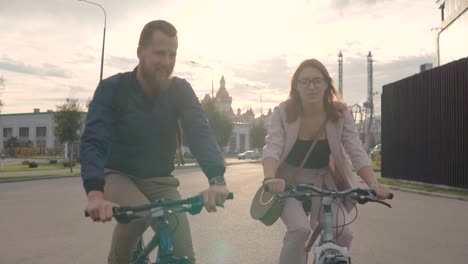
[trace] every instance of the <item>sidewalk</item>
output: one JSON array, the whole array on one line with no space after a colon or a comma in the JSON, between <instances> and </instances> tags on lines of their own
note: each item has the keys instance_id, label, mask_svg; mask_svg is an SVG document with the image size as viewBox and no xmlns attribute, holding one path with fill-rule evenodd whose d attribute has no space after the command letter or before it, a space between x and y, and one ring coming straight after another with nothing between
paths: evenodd
<instances>
[{"instance_id":1,"label":"sidewalk","mask_svg":"<svg viewBox=\"0 0 468 264\"><path fill-rule=\"evenodd\" d=\"M385 185L392 190L394 190L411 193L428 196L435 197L450 199L457 200L468 201L467 197L453 195L441 193L434 191L430 191L432 192L418 190L409 188L405 188L391 185ZM408 182L408 183L416 185L432 187L439 187L439 186L428 184L427 184L420 182ZM374 172L377 178L377 179L381 178L381 173L380 171L378 172ZM363 180L358 177L357 177L359 182L363 184ZM440 187L441 188L449 190L453 188L447 187ZM403 183L407 181L402 180L398 180ZM457 190L458 189L454 188L452 189Z\"/></svg>"}]
</instances>

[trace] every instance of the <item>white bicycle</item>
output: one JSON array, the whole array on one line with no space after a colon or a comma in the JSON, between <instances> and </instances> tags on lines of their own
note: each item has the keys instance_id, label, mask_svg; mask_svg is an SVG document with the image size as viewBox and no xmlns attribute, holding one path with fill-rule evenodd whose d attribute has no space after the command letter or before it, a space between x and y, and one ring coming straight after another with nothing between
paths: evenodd
<instances>
[{"instance_id":1,"label":"white bicycle","mask_svg":"<svg viewBox=\"0 0 468 264\"><path fill-rule=\"evenodd\" d=\"M348 253L348 248L336 245L333 239L332 205L334 199L352 199L356 201L360 204L364 204L368 202L376 202L387 206L391 209L391 205L376 198L374 191L369 189L354 188L339 192L335 190L324 190L311 185L301 184L296 185L288 185L286 190L288 191L285 195L281 195L278 199L285 199L288 197L293 197L303 201L311 201L312 197L317 196L321 197L322 205L322 211L320 215L319 223L305 245L306 257L307 259L311 250L319 235L321 235L321 238L318 244L314 249L314 264L351 264L351 259ZM393 193L389 193L388 199L393 199Z\"/></svg>"}]
</instances>

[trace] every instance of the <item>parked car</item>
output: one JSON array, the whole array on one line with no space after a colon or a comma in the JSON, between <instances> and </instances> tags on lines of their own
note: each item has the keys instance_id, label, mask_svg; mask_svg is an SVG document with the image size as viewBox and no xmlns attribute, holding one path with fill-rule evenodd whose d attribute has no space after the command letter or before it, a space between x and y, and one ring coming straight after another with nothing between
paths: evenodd
<instances>
[{"instance_id":1,"label":"parked car","mask_svg":"<svg viewBox=\"0 0 468 264\"><path fill-rule=\"evenodd\" d=\"M254 150L248 150L248 151L238 154L237 158L240 160L251 159L253 160L260 159L260 153L258 151Z\"/></svg>"},{"instance_id":2,"label":"parked car","mask_svg":"<svg viewBox=\"0 0 468 264\"><path fill-rule=\"evenodd\" d=\"M379 163L381 160L381 144L377 144L372 150L370 154L371 158L372 161L377 162Z\"/></svg>"}]
</instances>

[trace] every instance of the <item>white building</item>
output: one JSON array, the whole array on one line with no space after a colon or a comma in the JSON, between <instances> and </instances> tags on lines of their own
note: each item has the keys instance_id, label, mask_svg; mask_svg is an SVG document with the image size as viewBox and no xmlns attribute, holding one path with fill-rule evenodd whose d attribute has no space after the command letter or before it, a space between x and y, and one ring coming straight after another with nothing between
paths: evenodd
<instances>
[{"instance_id":1,"label":"white building","mask_svg":"<svg viewBox=\"0 0 468 264\"><path fill-rule=\"evenodd\" d=\"M0 127L2 140L0 142L0 152L4 153L4 147L6 143L10 138L15 137L20 141L24 142L30 140L36 149L37 154L47 154L48 150L52 149L63 148L54 134L54 112L50 110L43 112L36 108L32 113L27 113L5 114L0 115ZM65 157L67 157L68 149L66 145L64 148ZM76 143L73 150L77 155L78 148Z\"/></svg>"},{"instance_id":2,"label":"white building","mask_svg":"<svg viewBox=\"0 0 468 264\"><path fill-rule=\"evenodd\" d=\"M228 152L233 153L240 153L250 149L250 124L248 123L238 122L234 122L233 134L230 143L226 148L225 150Z\"/></svg>"},{"instance_id":3,"label":"white building","mask_svg":"<svg viewBox=\"0 0 468 264\"><path fill-rule=\"evenodd\" d=\"M255 115L252 109L247 110L242 114L240 109L237 109L237 114L234 113L232 109L232 103L233 99L227 90L226 86L226 82L223 75L220 81L220 86L215 96L215 104L218 110L222 112L227 116L228 116L233 123L234 126L231 140L229 144L225 147L224 151L230 153L240 153L251 149L250 134L250 130L252 123L256 120ZM271 117L272 111L270 109L267 115L263 115L259 118L263 118L266 126L268 125ZM206 95L204 99L202 100L210 100L210 96Z\"/></svg>"},{"instance_id":4,"label":"white building","mask_svg":"<svg viewBox=\"0 0 468 264\"><path fill-rule=\"evenodd\" d=\"M455 60L463 58L468 56L468 0L437 0L437 5L440 10L441 18L440 26L438 27L437 38L437 50L438 64L442 65Z\"/></svg>"},{"instance_id":5,"label":"white building","mask_svg":"<svg viewBox=\"0 0 468 264\"><path fill-rule=\"evenodd\" d=\"M0 143L0 152L3 152L5 143L12 137L16 137L21 141L25 141L30 140L38 152L38 154L47 154L48 149L56 149L62 147L54 135L54 124L53 111L42 112L38 109L34 109L34 112L30 113L4 114L0 115L0 129L2 132L2 139ZM234 125L232 137L230 143L225 147L225 152L234 153L239 153L251 149L250 134L250 130L252 123L256 120L255 115L252 109L247 110L243 114L239 108L236 115L232 109L232 98L229 94L226 88L226 83L223 75L220 82L220 87L215 97L215 101L216 107L230 118ZM268 126L272 113L271 108L267 115L260 116L265 122L265 126ZM78 143L73 148L74 153L78 155ZM63 152L67 158L68 149L66 145ZM205 99L209 99L209 95L206 95ZM184 146L184 153L188 151ZM83 114L84 119L86 113Z\"/></svg>"},{"instance_id":6,"label":"white building","mask_svg":"<svg viewBox=\"0 0 468 264\"><path fill-rule=\"evenodd\" d=\"M6 143L10 138L15 137L22 141L32 141L34 147L39 148L54 148L60 146L53 133L54 127L53 113L50 109L46 112L42 112L38 109L34 109L34 113L4 114L0 115L0 125L2 133L2 139L0 143L0 151L2 151Z\"/></svg>"}]
</instances>

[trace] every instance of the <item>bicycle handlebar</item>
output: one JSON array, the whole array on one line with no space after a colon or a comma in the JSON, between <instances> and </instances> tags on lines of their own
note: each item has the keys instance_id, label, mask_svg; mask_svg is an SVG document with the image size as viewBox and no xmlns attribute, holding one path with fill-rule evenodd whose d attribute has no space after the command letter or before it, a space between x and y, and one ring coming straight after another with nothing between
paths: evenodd
<instances>
[{"instance_id":1,"label":"bicycle handlebar","mask_svg":"<svg viewBox=\"0 0 468 264\"><path fill-rule=\"evenodd\" d=\"M326 190L318 188L312 185L302 184L292 185L294 184L287 184L285 190L286 191L290 191L295 190L302 191L307 190L312 191L323 196L347 196L352 193L355 193L359 195L365 195L369 194L369 191L372 195L376 196L376 194L375 190L371 189L352 188L341 192L334 190ZM389 193L387 199L393 199L394 196L393 193ZM268 185L264 185L264 189L267 193L269 190Z\"/></svg>"},{"instance_id":2,"label":"bicycle handlebar","mask_svg":"<svg viewBox=\"0 0 468 264\"><path fill-rule=\"evenodd\" d=\"M169 209L181 207L176 211L170 214L178 213L187 212L193 215L200 213L203 207L204 203L204 199L202 195L198 195L193 197L181 200L164 200L166 199L157 200L149 204L142 205L136 206L114 207L112 208L113 216L118 222L122 224L129 223L131 220L143 217L133 214L136 212L147 211L154 208ZM229 192L227 196L226 200L232 200L234 197L233 193ZM85 209L85 217L89 217L88 213Z\"/></svg>"},{"instance_id":3,"label":"bicycle handlebar","mask_svg":"<svg viewBox=\"0 0 468 264\"><path fill-rule=\"evenodd\" d=\"M340 197L348 198L356 200L360 204L364 204L368 202L376 202L387 206L391 209L391 205L376 198L375 190L370 189L354 188L349 189L340 192L335 190L324 190L316 187L312 185L302 184L292 185L294 184L286 184L286 191L289 193L281 196L281 198L292 197L302 197L306 196L311 197L312 195L311 193L305 191L311 191L321 196L327 196L335 198ZM387 199L393 199L394 196L393 193L389 193ZM268 185L264 185L264 190L268 192Z\"/></svg>"},{"instance_id":4,"label":"bicycle handlebar","mask_svg":"<svg viewBox=\"0 0 468 264\"><path fill-rule=\"evenodd\" d=\"M314 192L323 196L337 196L344 197L349 196L349 195L354 193L358 195L368 195L370 191L370 193L375 196L376 195L375 190L371 189L353 188L348 189L340 192L335 190L326 190L318 188L312 185L302 184L299 184L295 185L287 185L286 190L290 191L294 189L296 189L299 191L309 190ZM387 199L393 199L393 193L389 193Z\"/></svg>"}]
</instances>

